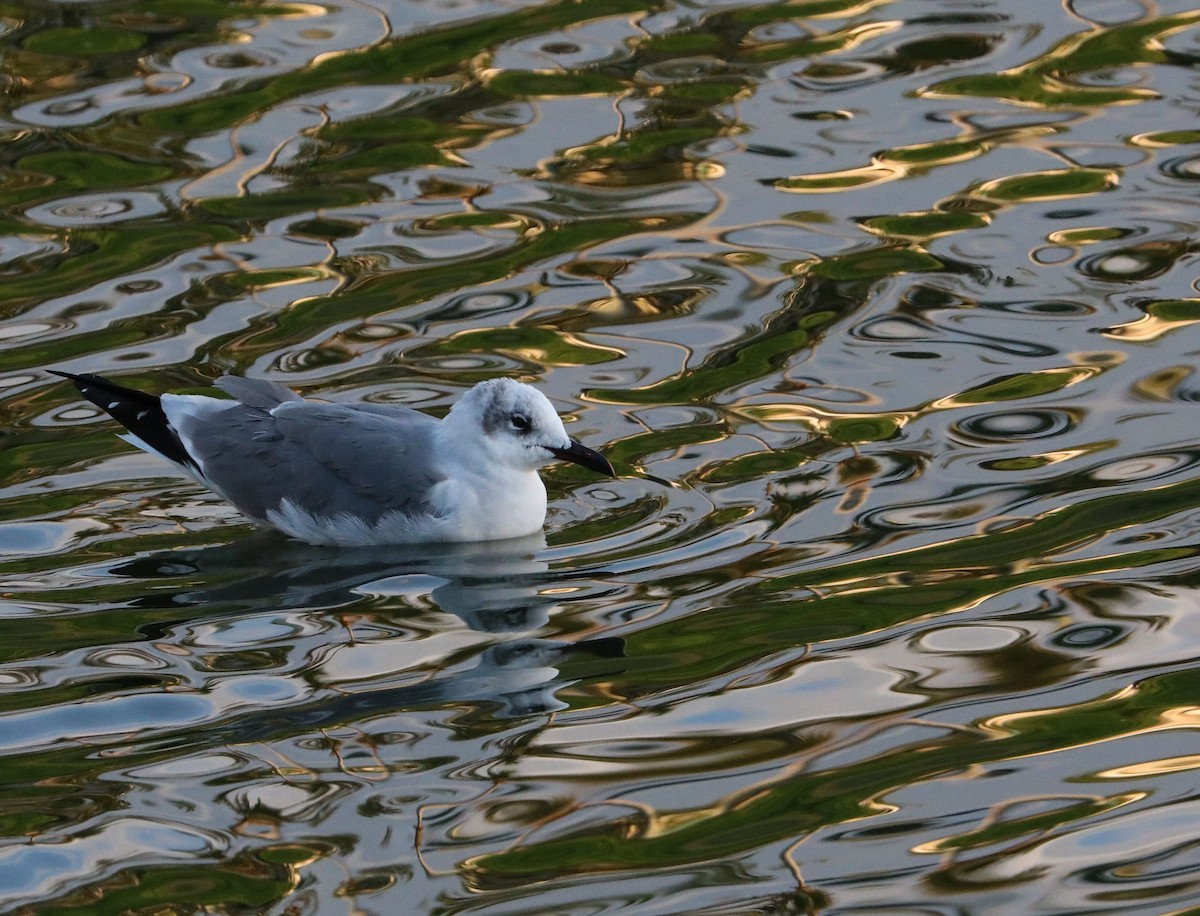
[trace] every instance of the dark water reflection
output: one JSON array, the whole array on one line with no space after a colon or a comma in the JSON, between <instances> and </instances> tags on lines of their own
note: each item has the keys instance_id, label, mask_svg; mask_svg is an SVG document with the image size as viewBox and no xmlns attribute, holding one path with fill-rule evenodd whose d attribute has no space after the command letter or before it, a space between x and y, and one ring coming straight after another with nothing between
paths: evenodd
<instances>
[{"instance_id":1,"label":"dark water reflection","mask_svg":"<svg viewBox=\"0 0 1200 916\"><path fill-rule=\"evenodd\" d=\"M1198 524L1196 187L1199 12L1182 3L700 3L242 4L113 1L0 9L0 733L0 899L6 912L313 913L1175 912L1197 897ZM547 535L522 543L368 551L322 551L256 532L216 499L129 448L47 369L107 372L147 389L199 389L224 371L272 377L318 397L445 409L472 382L501 373L534 381L624 473L614 482L555 467Z\"/></svg>"},{"instance_id":2,"label":"dark water reflection","mask_svg":"<svg viewBox=\"0 0 1200 916\"><path fill-rule=\"evenodd\" d=\"M413 549L398 563L395 549L335 551L287 542L271 534L262 538L261 551L246 552L254 541L178 553L160 553L110 567L113 575L142 580L163 580L156 590L130 603L143 608L227 609L220 619L204 618L208 649L205 665L220 672L284 669L301 671L311 684L344 691L375 680L365 663L386 653L388 669L395 661L389 639L410 640L418 633L402 628L381 641L377 615L367 611L371 604L387 604L387 617L396 618L408 609L410 620L434 614L456 616L473 632L458 633L465 643L437 662L446 662L461 654L478 662L471 668L450 664L447 671L427 670L412 686L356 689L342 700L323 699L310 711L293 706L288 718L298 717L307 728L344 725L374 710L452 703L494 705L493 715L527 715L566 707L554 698L556 666L580 657L620 658L623 641L614 636L570 641L532 638L530 634L543 630L561 605L546 593L562 592L535 553L546 546L542 536L494 544L448 545ZM305 627L302 621L316 609L330 613L343 607L344 651L352 657L335 662L328 652L333 632ZM239 716L234 741L253 740L248 733L279 727L278 716ZM141 633L148 638L170 641L176 632L157 625ZM182 590L170 589L172 580L184 580Z\"/></svg>"}]
</instances>

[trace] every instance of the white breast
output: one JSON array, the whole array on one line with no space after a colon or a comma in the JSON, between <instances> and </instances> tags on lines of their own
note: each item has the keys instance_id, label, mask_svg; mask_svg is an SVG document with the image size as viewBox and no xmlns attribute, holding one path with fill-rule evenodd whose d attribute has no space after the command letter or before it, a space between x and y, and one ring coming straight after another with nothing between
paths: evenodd
<instances>
[{"instance_id":1,"label":"white breast","mask_svg":"<svg viewBox=\"0 0 1200 916\"><path fill-rule=\"evenodd\" d=\"M431 492L433 504L454 528L454 540L465 541L506 539L528 535L541 529L544 525L547 505L545 487L537 472L510 470L485 476L461 472L436 485Z\"/></svg>"}]
</instances>

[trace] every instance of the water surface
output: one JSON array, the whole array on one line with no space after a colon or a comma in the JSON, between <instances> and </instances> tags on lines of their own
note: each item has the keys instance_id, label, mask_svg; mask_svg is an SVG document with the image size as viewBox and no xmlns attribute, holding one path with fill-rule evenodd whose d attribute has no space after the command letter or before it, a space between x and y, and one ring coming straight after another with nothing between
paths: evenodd
<instances>
[{"instance_id":1,"label":"water surface","mask_svg":"<svg viewBox=\"0 0 1200 916\"><path fill-rule=\"evenodd\" d=\"M1200 890L1199 681L1200 384L1196 379L1200 14L1185 3L725 2L390 2L386 3L65 2L0 4L0 756L0 900L7 912L220 913L1166 913L1191 906ZM258 532L216 498L130 446L51 369L102 372L145 390L202 390L223 372L266 376L323 399L404 403L439 413L476 380L504 374L537 383L566 415L572 435L605 451L623 473L616 481L554 467L546 537L495 544L335 552Z\"/></svg>"}]
</instances>

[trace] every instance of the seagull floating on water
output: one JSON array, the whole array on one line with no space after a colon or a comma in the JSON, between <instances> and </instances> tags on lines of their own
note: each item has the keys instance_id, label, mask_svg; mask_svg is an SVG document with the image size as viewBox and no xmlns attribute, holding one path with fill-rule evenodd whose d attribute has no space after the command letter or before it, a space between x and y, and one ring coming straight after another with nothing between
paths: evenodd
<instances>
[{"instance_id":1,"label":"seagull floating on water","mask_svg":"<svg viewBox=\"0 0 1200 916\"><path fill-rule=\"evenodd\" d=\"M81 394L128 429L121 437L145 451L166 458L256 522L312 544L348 546L426 541L483 541L525 536L543 528L547 493L537 470L554 459L569 460L604 475L616 476L607 458L569 437L551 402L534 387L504 377L479 383L465 393L442 421L404 406L313 402L274 382L226 376L215 383L235 399L169 394L157 396L124 387L99 376L50 371L73 382Z\"/></svg>"}]
</instances>

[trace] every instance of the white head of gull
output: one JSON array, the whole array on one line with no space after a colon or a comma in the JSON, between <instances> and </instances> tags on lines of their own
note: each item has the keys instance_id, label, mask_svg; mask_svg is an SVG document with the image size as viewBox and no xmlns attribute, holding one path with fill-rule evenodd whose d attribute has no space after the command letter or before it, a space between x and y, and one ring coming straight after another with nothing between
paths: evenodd
<instances>
[{"instance_id":1,"label":"white head of gull","mask_svg":"<svg viewBox=\"0 0 1200 916\"><path fill-rule=\"evenodd\" d=\"M99 376L54 371L126 428L123 438L142 449L165 458L234 505L251 520L309 543L347 546L429 541L484 541L529 535L544 526L547 494L537 469L556 459L574 462L604 475L615 476L605 457L570 438L550 401L536 388L507 378L484 381L465 393L442 421L404 406L310 402L278 383L226 376L215 383L234 399L167 394L160 397L127 388Z\"/></svg>"}]
</instances>

